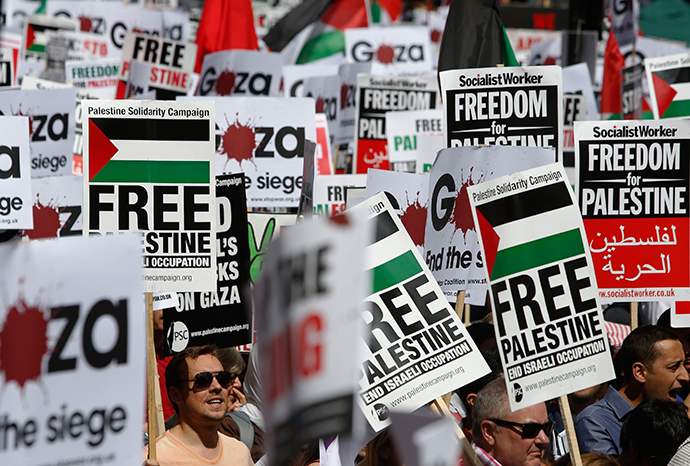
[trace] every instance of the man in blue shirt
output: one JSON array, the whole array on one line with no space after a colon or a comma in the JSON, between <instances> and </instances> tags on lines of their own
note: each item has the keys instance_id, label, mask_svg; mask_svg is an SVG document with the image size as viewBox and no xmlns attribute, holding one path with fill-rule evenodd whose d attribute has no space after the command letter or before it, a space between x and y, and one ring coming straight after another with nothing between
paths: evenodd
<instances>
[{"instance_id":1,"label":"man in blue shirt","mask_svg":"<svg viewBox=\"0 0 690 466\"><path fill-rule=\"evenodd\" d=\"M684 363L685 356L682 343L673 332L658 326L644 326L636 329L626 338L616 359L616 366L623 373L623 386L618 390L610 387L602 400L584 409L578 416L576 422L576 431L581 451L599 452L615 456L621 455L620 434L624 416L643 401L653 398L665 400L675 400L676 394L689 379Z\"/></svg>"}]
</instances>

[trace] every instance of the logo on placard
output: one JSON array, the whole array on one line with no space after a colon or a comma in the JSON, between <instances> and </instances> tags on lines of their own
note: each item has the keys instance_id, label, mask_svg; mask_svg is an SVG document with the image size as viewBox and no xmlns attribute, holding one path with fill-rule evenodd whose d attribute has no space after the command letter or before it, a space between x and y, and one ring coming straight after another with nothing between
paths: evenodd
<instances>
[{"instance_id":1,"label":"logo on placard","mask_svg":"<svg viewBox=\"0 0 690 466\"><path fill-rule=\"evenodd\" d=\"M171 323L167 336L168 342L172 352L179 352L184 350L187 346L189 342L190 333L187 327L183 322L176 321Z\"/></svg>"},{"instance_id":2,"label":"logo on placard","mask_svg":"<svg viewBox=\"0 0 690 466\"><path fill-rule=\"evenodd\" d=\"M368 62L375 61L384 64L424 62L424 50L422 45L409 45L405 44L395 45L381 44L375 49L373 45L366 41L359 41L352 46L352 55L355 62Z\"/></svg>"},{"instance_id":3,"label":"logo on placard","mask_svg":"<svg viewBox=\"0 0 690 466\"><path fill-rule=\"evenodd\" d=\"M230 160L234 160L239 163L241 168L243 162L249 162L255 165L254 158L254 151L258 145L255 137L256 133L255 125L253 121L248 121L244 123L240 123L239 114L235 114L234 122L230 123L226 114L225 119L228 125L226 129L222 131L216 124L216 150L218 154L224 155L227 159L222 169L225 173L225 168Z\"/></svg>"},{"instance_id":4,"label":"logo on placard","mask_svg":"<svg viewBox=\"0 0 690 466\"><path fill-rule=\"evenodd\" d=\"M522 401L524 393L522 388L518 383L514 383L513 389L514 391L515 403L519 403Z\"/></svg>"},{"instance_id":5,"label":"logo on placard","mask_svg":"<svg viewBox=\"0 0 690 466\"><path fill-rule=\"evenodd\" d=\"M373 406L374 413L379 420L380 421L384 421L388 419L389 417L389 408L384 404L378 403Z\"/></svg>"},{"instance_id":6,"label":"logo on placard","mask_svg":"<svg viewBox=\"0 0 690 466\"><path fill-rule=\"evenodd\" d=\"M19 147L15 146L11 147L4 146L0 146L0 179L15 178L21 178L20 169L20 163L19 159L20 155Z\"/></svg>"},{"instance_id":7,"label":"logo on placard","mask_svg":"<svg viewBox=\"0 0 690 466\"><path fill-rule=\"evenodd\" d=\"M225 96L235 94L269 95L270 87L272 79L271 75L260 73L251 74L247 72L235 72L229 69L224 69L218 76L215 67L209 67L203 74L199 88L199 95L203 96L208 95L213 89L217 95Z\"/></svg>"}]
</instances>

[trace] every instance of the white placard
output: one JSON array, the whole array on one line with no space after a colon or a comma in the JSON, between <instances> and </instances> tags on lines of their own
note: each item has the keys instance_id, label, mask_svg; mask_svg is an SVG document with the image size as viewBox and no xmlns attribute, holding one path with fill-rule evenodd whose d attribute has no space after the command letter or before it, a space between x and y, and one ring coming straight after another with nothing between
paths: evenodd
<instances>
[{"instance_id":1,"label":"white placard","mask_svg":"<svg viewBox=\"0 0 690 466\"><path fill-rule=\"evenodd\" d=\"M443 111L440 109L427 110L390 112L386 112L386 134L388 145L388 155L391 163L406 162L412 162L416 161L418 157L417 147L417 137L420 135L443 136Z\"/></svg>"},{"instance_id":2,"label":"white placard","mask_svg":"<svg viewBox=\"0 0 690 466\"><path fill-rule=\"evenodd\" d=\"M280 96L280 87L281 71L283 64L282 56L278 53L237 50L227 50L204 55L200 81L196 95L203 96Z\"/></svg>"},{"instance_id":3,"label":"white placard","mask_svg":"<svg viewBox=\"0 0 690 466\"><path fill-rule=\"evenodd\" d=\"M434 66L432 62L429 29L425 26L397 26L393 27L386 27L354 28L345 30L345 49L347 61L351 63L371 63L371 73L378 74L410 74L432 70Z\"/></svg>"},{"instance_id":4,"label":"white placard","mask_svg":"<svg viewBox=\"0 0 690 466\"><path fill-rule=\"evenodd\" d=\"M0 229L33 229L32 188L31 183L29 137L29 119L25 117L5 116L0 116Z\"/></svg>"}]
</instances>

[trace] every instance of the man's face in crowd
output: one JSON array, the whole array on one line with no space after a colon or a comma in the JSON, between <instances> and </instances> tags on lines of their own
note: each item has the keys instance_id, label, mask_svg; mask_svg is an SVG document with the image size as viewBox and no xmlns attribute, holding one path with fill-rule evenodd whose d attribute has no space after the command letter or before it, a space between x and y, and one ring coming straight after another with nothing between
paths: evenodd
<instances>
[{"instance_id":1,"label":"man's face in crowd","mask_svg":"<svg viewBox=\"0 0 690 466\"><path fill-rule=\"evenodd\" d=\"M495 442L492 453L493 457L504 466L539 466L542 454L550 441L542 429L534 439L522 438L520 427L500 427L500 432L494 432ZM548 421L545 403L539 403L530 407L513 412L506 420L518 423L537 423L542 424Z\"/></svg>"},{"instance_id":2,"label":"man's face in crowd","mask_svg":"<svg viewBox=\"0 0 690 466\"><path fill-rule=\"evenodd\" d=\"M643 390L644 398L647 399L654 398L675 400L676 395L684 383L689 381L688 373L684 365L685 355L682 343L677 340L661 340L654 345L659 355L650 367L647 367L647 372Z\"/></svg>"},{"instance_id":3,"label":"man's face in crowd","mask_svg":"<svg viewBox=\"0 0 690 466\"><path fill-rule=\"evenodd\" d=\"M177 401L181 416L190 425L197 423L207 424L220 422L225 415L229 405L228 388L223 388L214 377L210 386L202 390L197 387L193 381L180 383L180 395L183 399L182 403ZM199 356L196 360L187 359L188 370L187 379L193 380L199 372L210 372L214 374L225 369L216 357L207 354Z\"/></svg>"}]
</instances>

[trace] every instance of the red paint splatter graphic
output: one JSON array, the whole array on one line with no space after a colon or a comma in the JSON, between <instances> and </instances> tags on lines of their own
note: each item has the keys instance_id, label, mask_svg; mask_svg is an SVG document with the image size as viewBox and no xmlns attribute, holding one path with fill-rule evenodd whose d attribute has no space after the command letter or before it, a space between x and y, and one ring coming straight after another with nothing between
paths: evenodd
<instances>
[{"instance_id":1,"label":"red paint splatter graphic","mask_svg":"<svg viewBox=\"0 0 690 466\"><path fill-rule=\"evenodd\" d=\"M438 30L439 29L435 29L431 31L431 41L434 43L438 43L440 40L442 36L442 31Z\"/></svg>"},{"instance_id":2,"label":"red paint splatter graphic","mask_svg":"<svg viewBox=\"0 0 690 466\"><path fill-rule=\"evenodd\" d=\"M236 114L234 123L230 124L226 116L227 128L221 137L221 145L218 149L219 153L225 155L227 159L223 168L225 172L225 167L230 160L236 160L240 165L246 161L250 162L256 166L254 162L254 151L257 146L254 125L249 122L243 125L239 121L238 114Z\"/></svg>"},{"instance_id":3,"label":"red paint splatter graphic","mask_svg":"<svg viewBox=\"0 0 690 466\"><path fill-rule=\"evenodd\" d=\"M543 65L556 65L556 59L553 57L547 57L542 64Z\"/></svg>"},{"instance_id":4,"label":"red paint splatter graphic","mask_svg":"<svg viewBox=\"0 0 690 466\"><path fill-rule=\"evenodd\" d=\"M341 87L341 97L340 101L341 105L341 110L346 108L348 97L348 86L344 83Z\"/></svg>"},{"instance_id":5,"label":"red paint splatter graphic","mask_svg":"<svg viewBox=\"0 0 690 466\"><path fill-rule=\"evenodd\" d=\"M15 116L25 116L29 118L29 126L30 136L34 136L33 135L35 131L34 126L34 122L33 117L30 110L22 110L21 104L20 104L18 109L14 110L11 106L10 110L12 115Z\"/></svg>"},{"instance_id":6,"label":"red paint splatter graphic","mask_svg":"<svg viewBox=\"0 0 690 466\"><path fill-rule=\"evenodd\" d=\"M142 33L144 32L141 28L137 27L134 27L132 30L133 33Z\"/></svg>"},{"instance_id":7,"label":"red paint splatter graphic","mask_svg":"<svg viewBox=\"0 0 690 466\"><path fill-rule=\"evenodd\" d=\"M33 206L34 228L33 230L28 230L24 233L31 239L54 238L58 236L58 232L61 226L59 218L59 209L53 200L44 205L39 201L37 196Z\"/></svg>"},{"instance_id":8,"label":"red paint splatter graphic","mask_svg":"<svg viewBox=\"0 0 690 466\"><path fill-rule=\"evenodd\" d=\"M90 32L92 28L92 19L84 16L79 16L78 18L80 22L80 31L86 32Z\"/></svg>"},{"instance_id":9,"label":"red paint splatter graphic","mask_svg":"<svg viewBox=\"0 0 690 466\"><path fill-rule=\"evenodd\" d=\"M324 113L324 100L322 97L318 97L316 100L315 109L316 109L316 113Z\"/></svg>"},{"instance_id":10,"label":"red paint splatter graphic","mask_svg":"<svg viewBox=\"0 0 690 466\"><path fill-rule=\"evenodd\" d=\"M376 52L376 60L383 64L389 64L393 63L395 54L393 47L386 45L381 45Z\"/></svg>"},{"instance_id":11,"label":"red paint splatter graphic","mask_svg":"<svg viewBox=\"0 0 690 466\"><path fill-rule=\"evenodd\" d=\"M215 84L216 93L222 96L226 96L231 94L235 86L236 74L228 70L224 70L218 77Z\"/></svg>"},{"instance_id":12,"label":"red paint splatter graphic","mask_svg":"<svg viewBox=\"0 0 690 466\"><path fill-rule=\"evenodd\" d=\"M485 180L486 174L482 172L477 181L472 180L472 176L473 168L470 168L469 176L465 179L461 171L461 179L463 180L463 184L461 185L456 198L454 208L451 216L449 222L454 224L455 230L452 236L459 230L466 238L467 231L476 231L472 215L467 188Z\"/></svg>"},{"instance_id":13,"label":"red paint splatter graphic","mask_svg":"<svg viewBox=\"0 0 690 466\"><path fill-rule=\"evenodd\" d=\"M14 304L10 306L0 332L0 372L4 373L5 387L11 381L15 381L22 390L28 381L37 381L41 375L42 358L47 354L48 348L46 332L48 324L48 319L45 312L37 305L29 306L21 295Z\"/></svg>"},{"instance_id":14,"label":"red paint splatter graphic","mask_svg":"<svg viewBox=\"0 0 690 466\"><path fill-rule=\"evenodd\" d=\"M403 211L399 218L416 246L423 246L425 237L425 229L427 217L427 206L422 206L419 202L419 192L417 192L416 197L413 203L410 203L409 195L407 198L408 206Z\"/></svg>"}]
</instances>

